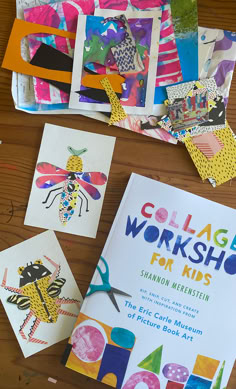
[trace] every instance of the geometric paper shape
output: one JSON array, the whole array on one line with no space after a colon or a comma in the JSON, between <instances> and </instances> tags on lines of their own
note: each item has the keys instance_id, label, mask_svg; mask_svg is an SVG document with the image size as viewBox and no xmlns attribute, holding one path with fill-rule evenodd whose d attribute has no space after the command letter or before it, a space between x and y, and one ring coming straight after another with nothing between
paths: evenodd
<instances>
[{"instance_id":1,"label":"geometric paper shape","mask_svg":"<svg viewBox=\"0 0 236 389\"><path fill-rule=\"evenodd\" d=\"M110 373L113 373L117 378L117 384L116 386L118 389L121 388L125 374L131 352L129 350L118 347L113 345L107 344L105 348L100 368L98 373L97 380L102 381L103 377Z\"/></svg>"},{"instance_id":2,"label":"geometric paper shape","mask_svg":"<svg viewBox=\"0 0 236 389\"><path fill-rule=\"evenodd\" d=\"M212 389L221 389L221 385L224 369L225 365L225 361L224 361L221 367L215 382L213 385Z\"/></svg>"},{"instance_id":3,"label":"geometric paper shape","mask_svg":"<svg viewBox=\"0 0 236 389\"><path fill-rule=\"evenodd\" d=\"M126 79L118 74L99 74L93 75L89 74L85 76L84 76L81 81L81 85L85 87L95 88L100 89L104 89L101 84L101 80L105 78L106 76L110 82L113 90L118 93L122 93L122 87L121 85L125 80Z\"/></svg>"},{"instance_id":4,"label":"geometric paper shape","mask_svg":"<svg viewBox=\"0 0 236 389\"><path fill-rule=\"evenodd\" d=\"M224 144L218 138L214 133L210 132L209 133L205 133L198 136L194 136L192 139L193 142L204 155L209 159L211 158L224 147Z\"/></svg>"},{"instance_id":5,"label":"geometric paper shape","mask_svg":"<svg viewBox=\"0 0 236 389\"><path fill-rule=\"evenodd\" d=\"M143 360L138 364L138 368L139 367L157 374L161 373L160 372L160 370L162 355L163 346L161 346L155 350L150 354Z\"/></svg>"},{"instance_id":6,"label":"geometric paper shape","mask_svg":"<svg viewBox=\"0 0 236 389\"><path fill-rule=\"evenodd\" d=\"M201 355L198 355L193 369L193 374L197 374L198 375L209 379L213 379L219 365L220 361Z\"/></svg>"},{"instance_id":7,"label":"geometric paper shape","mask_svg":"<svg viewBox=\"0 0 236 389\"><path fill-rule=\"evenodd\" d=\"M160 389L160 383L158 377L154 374L147 371L142 371L140 372L139 372L132 374L126 382L122 389L135 389L136 387L139 383L143 383L147 385L144 385L149 389Z\"/></svg>"},{"instance_id":8,"label":"geometric paper shape","mask_svg":"<svg viewBox=\"0 0 236 389\"><path fill-rule=\"evenodd\" d=\"M185 389L210 389L212 382L197 376L191 375L185 387Z\"/></svg>"},{"instance_id":9,"label":"geometric paper shape","mask_svg":"<svg viewBox=\"0 0 236 389\"><path fill-rule=\"evenodd\" d=\"M169 363L165 365L162 371L163 374L167 379L172 380L178 382L186 382L189 376L189 372L187 368L178 364L173 363Z\"/></svg>"},{"instance_id":10,"label":"geometric paper shape","mask_svg":"<svg viewBox=\"0 0 236 389\"><path fill-rule=\"evenodd\" d=\"M72 77L72 73L67 71L53 70L48 69L37 66L32 65L24 60L21 55L21 40L25 37L31 34L38 33L45 33L67 38L70 39L75 39L76 35L72 33L65 31L60 30L52 27L44 26L26 22L19 19L15 19L2 65L2 67L20 73L42 78L52 80L68 83L70 84Z\"/></svg>"},{"instance_id":11,"label":"geometric paper shape","mask_svg":"<svg viewBox=\"0 0 236 389\"><path fill-rule=\"evenodd\" d=\"M166 387L166 389L182 389L184 388L184 384L179 383L170 381L168 381Z\"/></svg>"},{"instance_id":12,"label":"geometric paper shape","mask_svg":"<svg viewBox=\"0 0 236 389\"><path fill-rule=\"evenodd\" d=\"M128 116L127 115L122 107L118 98L113 89L108 77L105 77L100 81L106 92L109 98L111 105L112 112L111 117L109 121L109 125L113 125L112 124L124 119Z\"/></svg>"},{"instance_id":13,"label":"geometric paper shape","mask_svg":"<svg viewBox=\"0 0 236 389\"><path fill-rule=\"evenodd\" d=\"M77 357L85 362L94 362L100 359L106 343L103 334L95 327L88 325L84 325L79 327L74 331L72 335L71 340L73 346L72 350Z\"/></svg>"},{"instance_id":14,"label":"geometric paper shape","mask_svg":"<svg viewBox=\"0 0 236 389\"><path fill-rule=\"evenodd\" d=\"M135 342L135 335L130 331L126 329L117 327L114 327L111 332L111 337L112 341L121 347L129 349L133 347Z\"/></svg>"}]
</instances>

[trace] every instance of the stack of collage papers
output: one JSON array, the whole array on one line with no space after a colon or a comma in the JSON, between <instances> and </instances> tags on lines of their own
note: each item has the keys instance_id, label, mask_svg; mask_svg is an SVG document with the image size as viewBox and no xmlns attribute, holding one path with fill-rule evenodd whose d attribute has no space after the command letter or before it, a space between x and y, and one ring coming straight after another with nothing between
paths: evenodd
<instances>
[{"instance_id":1,"label":"stack of collage papers","mask_svg":"<svg viewBox=\"0 0 236 389\"><path fill-rule=\"evenodd\" d=\"M227 120L226 110L236 58L236 33L217 29L198 27L197 0L188 1L178 0L124 0L120 1L88 0L45 1L37 0L17 0L17 14L9 40L2 66L13 71L12 92L16 109L35 114L80 114L160 140L174 144L183 142L202 180L208 179L214 187L228 181L236 176L236 139Z\"/></svg>"}]
</instances>

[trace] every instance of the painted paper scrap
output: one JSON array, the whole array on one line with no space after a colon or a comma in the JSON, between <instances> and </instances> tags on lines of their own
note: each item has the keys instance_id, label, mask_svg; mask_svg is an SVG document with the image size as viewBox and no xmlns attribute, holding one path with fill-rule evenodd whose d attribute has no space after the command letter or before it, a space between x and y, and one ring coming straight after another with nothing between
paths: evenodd
<instances>
[{"instance_id":1,"label":"painted paper scrap","mask_svg":"<svg viewBox=\"0 0 236 389\"><path fill-rule=\"evenodd\" d=\"M216 83L222 96L223 94L225 106L228 102L229 93L236 61L236 33L234 32L223 30L217 30L219 31L217 36L211 61L207 76L208 77L214 77Z\"/></svg>"},{"instance_id":2,"label":"painted paper scrap","mask_svg":"<svg viewBox=\"0 0 236 389\"><path fill-rule=\"evenodd\" d=\"M205 378L212 379L213 379L216 372L220 363L220 361L212 358L207 357L203 355L197 355L197 356L193 370L193 374L195 374Z\"/></svg>"},{"instance_id":3,"label":"painted paper scrap","mask_svg":"<svg viewBox=\"0 0 236 389\"><path fill-rule=\"evenodd\" d=\"M92 14L94 11L94 0L74 0L72 1L57 1L50 4L46 4L34 7L28 8L24 10L24 20L36 24L44 25L75 33L76 33L78 14ZM30 59L32 59L37 49L37 44L43 43L53 47L63 53L73 57L74 48L75 44L75 40L60 37L53 35L39 34L28 37ZM41 104L61 104L70 102L68 94L64 93L49 85L47 82L37 78L34 78L34 90L36 103Z\"/></svg>"}]
</instances>

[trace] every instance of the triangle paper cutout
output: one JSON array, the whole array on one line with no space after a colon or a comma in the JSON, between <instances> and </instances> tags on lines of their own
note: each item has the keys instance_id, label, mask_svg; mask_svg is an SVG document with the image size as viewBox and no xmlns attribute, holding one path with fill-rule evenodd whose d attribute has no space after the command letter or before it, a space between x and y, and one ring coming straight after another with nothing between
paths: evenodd
<instances>
[{"instance_id":1,"label":"triangle paper cutout","mask_svg":"<svg viewBox=\"0 0 236 389\"><path fill-rule=\"evenodd\" d=\"M161 346L155 350L150 354L143 360L138 364L138 368L139 367L154 373L159 374L160 372L161 365L162 355L163 346Z\"/></svg>"}]
</instances>

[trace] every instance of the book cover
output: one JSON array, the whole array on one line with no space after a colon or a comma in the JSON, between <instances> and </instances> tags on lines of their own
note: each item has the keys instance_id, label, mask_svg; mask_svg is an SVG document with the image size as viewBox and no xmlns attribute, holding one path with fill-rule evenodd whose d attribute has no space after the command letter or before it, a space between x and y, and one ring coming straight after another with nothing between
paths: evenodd
<instances>
[{"instance_id":1,"label":"book cover","mask_svg":"<svg viewBox=\"0 0 236 389\"><path fill-rule=\"evenodd\" d=\"M70 339L64 358L64 364L69 368L117 388L132 389L145 386L150 389L221 389L226 387L235 359L235 337L236 307L234 301L236 289L235 277L236 271L236 242L235 229L236 211L179 189L136 174L132 174L110 232Z\"/></svg>"}]
</instances>

